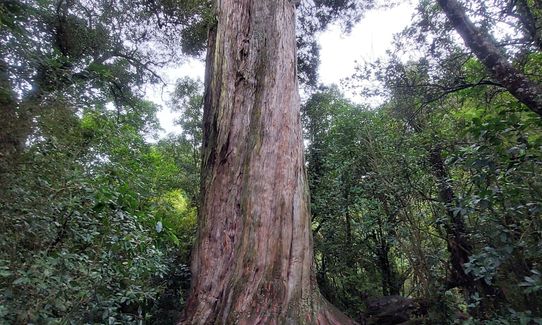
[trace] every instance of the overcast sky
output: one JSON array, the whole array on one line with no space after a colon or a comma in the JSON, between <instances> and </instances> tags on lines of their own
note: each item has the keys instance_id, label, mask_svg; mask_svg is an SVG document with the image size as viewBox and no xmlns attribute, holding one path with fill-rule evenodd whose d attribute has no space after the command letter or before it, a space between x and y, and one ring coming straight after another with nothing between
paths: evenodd
<instances>
[{"instance_id":1,"label":"overcast sky","mask_svg":"<svg viewBox=\"0 0 542 325\"><path fill-rule=\"evenodd\" d=\"M321 80L324 84L339 83L341 79L349 77L353 74L356 63L371 62L384 56L387 49L390 49L394 34L399 32L405 28L411 20L414 9L408 0L402 4L389 10L371 10L364 17L353 29L348 35L341 34L339 27L335 25L320 35L319 40L321 47L321 63L319 71Z\"/></svg>"},{"instance_id":2,"label":"overcast sky","mask_svg":"<svg viewBox=\"0 0 542 325\"><path fill-rule=\"evenodd\" d=\"M334 25L318 36L321 49L321 62L319 70L320 79L323 84L340 84L341 80L351 76L357 63L371 62L384 56L387 49L390 49L394 34L399 32L407 26L411 19L414 9L409 0L391 9L372 10L366 13L364 17L352 30L348 35L342 34L339 27ZM146 98L162 106L162 110L158 113L158 117L165 134L180 131L174 124L175 115L170 112L166 104L173 89L176 80L186 75L203 80L204 70L204 62L191 59L181 65L164 69L160 73L167 86L148 86L146 93ZM346 94L351 100L361 102L363 98Z\"/></svg>"}]
</instances>

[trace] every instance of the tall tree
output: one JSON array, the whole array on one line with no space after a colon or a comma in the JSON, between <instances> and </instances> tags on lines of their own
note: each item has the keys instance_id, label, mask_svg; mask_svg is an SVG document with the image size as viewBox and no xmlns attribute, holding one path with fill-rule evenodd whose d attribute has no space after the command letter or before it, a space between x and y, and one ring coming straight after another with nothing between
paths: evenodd
<instances>
[{"instance_id":1,"label":"tall tree","mask_svg":"<svg viewBox=\"0 0 542 325\"><path fill-rule=\"evenodd\" d=\"M308 189L305 175L296 70L295 3L286 0L217 0L216 7L217 24L209 32L203 126L202 199L197 240L192 265L193 279L191 292L181 324L353 324L350 320L322 298L317 287L314 272Z\"/></svg>"}]
</instances>

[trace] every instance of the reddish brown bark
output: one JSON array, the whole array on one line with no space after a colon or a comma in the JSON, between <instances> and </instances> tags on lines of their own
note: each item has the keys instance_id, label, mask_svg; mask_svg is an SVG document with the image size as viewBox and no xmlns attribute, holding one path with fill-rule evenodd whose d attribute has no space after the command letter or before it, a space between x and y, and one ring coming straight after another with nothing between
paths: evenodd
<instances>
[{"instance_id":1,"label":"reddish brown bark","mask_svg":"<svg viewBox=\"0 0 542 325\"><path fill-rule=\"evenodd\" d=\"M501 53L490 37L481 30L475 26L467 16L464 9L458 1L454 0L438 0L438 2L455 29L461 36L466 44L484 65L491 75L511 93L511 94L537 114L542 115L542 86L528 78L513 67Z\"/></svg>"},{"instance_id":2,"label":"reddish brown bark","mask_svg":"<svg viewBox=\"0 0 542 325\"><path fill-rule=\"evenodd\" d=\"M193 274L192 287L181 324L354 324L350 320L325 301L318 291L314 272L307 185L304 164L296 72L295 35L295 7L289 0L216 0L217 26L210 32L207 60L202 173L202 201L199 222L198 238L193 254L192 270Z\"/></svg>"}]
</instances>

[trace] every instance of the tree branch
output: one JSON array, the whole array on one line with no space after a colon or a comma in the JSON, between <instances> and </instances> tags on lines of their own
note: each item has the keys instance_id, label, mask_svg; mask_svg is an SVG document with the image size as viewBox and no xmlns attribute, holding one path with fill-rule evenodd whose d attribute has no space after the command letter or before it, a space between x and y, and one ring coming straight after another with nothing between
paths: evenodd
<instances>
[{"instance_id":1,"label":"tree branch","mask_svg":"<svg viewBox=\"0 0 542 325\"><path fill-rule=\"evenodd\" d=\"M463 39L465 43L473 52L497 81L501 83L511 94L533 111L542 116L542 86L529 79L519 71L515 69L499 51L491 37L475 26L467 16L464 9L457 0L437 0L439 4L454 27Z\"/></svg>"}]
</instances>

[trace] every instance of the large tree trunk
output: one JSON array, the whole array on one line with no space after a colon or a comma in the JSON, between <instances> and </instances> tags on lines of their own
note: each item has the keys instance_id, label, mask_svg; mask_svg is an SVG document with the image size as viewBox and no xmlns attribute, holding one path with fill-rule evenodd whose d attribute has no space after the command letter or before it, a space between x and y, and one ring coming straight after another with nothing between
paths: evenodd
<instances>
[{"instance_id":1,"label":"large tree trunk","mask_svg":"<svg viewBox=\"0 0 542 325\"><path fill-rule=\"evenodd\" d=\"M193 279L191 292L181 324L352 324L352 322L323 299L318 291L314 272L308 194L304 165L296 71L295 36L295 7L289 0L216 0L217 26L210 31L207 60L202 177L202 200L197 241L192 264Z\"/></svg>"},{"instance_id":2,"label":"large tree trunk","mask_svg":"<svg viewBox=\"0 0 542 325\"><path fill-rule=\"evenodd\" d=\"M533 111L542 116L542 86L526 77L526 76L512 66L501 53L494 43L491 37L475 26L467 16L464 9L457 0L437 0L443 10L453 26L463 39L465 43L473 52L484 65L490 74L498 81L515 97Z\"/></svg>"}]
</instances>

